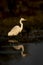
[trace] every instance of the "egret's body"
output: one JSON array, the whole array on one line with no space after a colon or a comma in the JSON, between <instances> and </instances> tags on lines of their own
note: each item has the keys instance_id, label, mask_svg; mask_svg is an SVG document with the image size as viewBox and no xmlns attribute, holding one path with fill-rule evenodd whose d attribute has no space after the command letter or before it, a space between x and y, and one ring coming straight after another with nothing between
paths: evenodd
<instances>
[{"instance_id":1,"label":"egret's body","mask_svg":"<svg viewBox=\"0 0 43 65\"><path fill-rule=\"evenodd\" d=\"M24 18L21 18L20 21L21 26L16 25L16 26L12 28L10 32L8 32L8 36L15 36L19 34L22 30L23 29L23 25L22 21L26 21L25 20ZM27 55L23 53L24 51L24 46L22 45L16 45L18 46L14 46L12 47L18 50L22 48L21 54L22 56L26 56ZM12 41L13 40L10 40L11 43ZM13 42L13 43L14 43L15 42ZM8 42L9 42L9 41L8 41Z\"/></svg>"},{"instance_id":2,"label":"egret's body","mask_svg":"<svg viewBox=\"0 0 43 65\"><path fill-rule=\"evenodd\" d=\"M25 20L24 18L21 18L20 21L21 26L16 25L16 26L12 28L10 32L8 32L8 36L15 36L19 34L22 30L23 29L23 25L22 21L26 21Z\"/></svg>"},{"instance_id":3,"label":"egret's body","mask_svg":"<svg viewBox=\"0 0 43 65\"><path fill-rule=\"evenodd\" d=\"M14 26L8 34L8 36L14 36L18 35L19 32L20 34L20 27L19 26L15 26L15 28Z\"/></svg>"}]
</instances>

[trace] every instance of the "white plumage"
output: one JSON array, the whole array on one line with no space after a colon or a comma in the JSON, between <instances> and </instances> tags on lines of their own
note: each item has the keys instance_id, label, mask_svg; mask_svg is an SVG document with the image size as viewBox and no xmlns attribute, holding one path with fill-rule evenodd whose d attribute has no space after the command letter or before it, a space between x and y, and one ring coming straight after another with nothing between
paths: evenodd
<instances>
[{"instance_id":1,"label":"white plumage","mask_svg":"<svg viewBox=\"0 0 43 65\"><path fill-rule=\"evenodd\" d=\"M22 21L26 21L26 19L22 18L20 20L21 27L17 25L12 28L10 32L8 32L8 36L15 36L19 34L22 30L23 29L23 25ZM18 46L14 46L12 47L18 50L22 48L21 54L23 57L27 55L23 53L24 51L24 46L22 45L16 45ZM7 42L12 42L15 43L13 42L15 41L11 40Z\"/></svg>"},{"instance_id":2,"label":"white plumage","mask_svg":"<svg viewBox=\"0 0 43 65\"><path fill-rule=\"evenodd\" d=\"M23 29L23 25L22 21L25 21L27 19L21 18L20 21L21 27L17 25L12 28L10 32L8 32L8 36L15 36L19 34L22 30Z\"/></svg>"}]
</instances>

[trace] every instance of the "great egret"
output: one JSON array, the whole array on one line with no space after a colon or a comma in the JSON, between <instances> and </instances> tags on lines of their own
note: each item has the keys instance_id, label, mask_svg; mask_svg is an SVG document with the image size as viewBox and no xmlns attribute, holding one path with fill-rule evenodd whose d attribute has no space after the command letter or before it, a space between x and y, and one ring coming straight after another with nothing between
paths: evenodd
<instances>
[{"instance_id":1,"label":"great egret","mask_svg":"<svg viewBox=\"0 0 43 65\"><path fill-rule=\"evenodd\" d=\"M17 25L16 26L12 28L10 32L8 32L8 36L15 36L19 34L22 30L23 29L23 25L22 21L26 21L26 19L22 18L20 20L21 27ZM23 53L24 51L24 46L22 45L16 45L18 46L14 46L12 47L18 50L20 50L22 48L21 54L23 57L27 55ZM10 41L7 42L13 42L14 44L14 41L10 40Z\"/></svg>"},{"instance_id":2,"label":"great egret","mask_svg":"<svg viewBox=\"0 0 43 65\"><path fill-rule=\"evenodd\" d=\"M22 18L20 20L21 27L17 25L16 26L12 28L10 32L8 32L8 36L15 36L19 34L22 30L23 29L23 25L22 21L26 21L26 19Z\"/></svg>"}]
</instances>

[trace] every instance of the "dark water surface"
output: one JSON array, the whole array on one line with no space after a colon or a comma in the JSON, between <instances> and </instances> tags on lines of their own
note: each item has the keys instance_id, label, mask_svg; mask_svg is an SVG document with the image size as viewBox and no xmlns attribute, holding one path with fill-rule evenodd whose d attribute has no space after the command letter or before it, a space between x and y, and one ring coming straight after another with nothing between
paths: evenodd
<instances>
[{"instance_id":1,"label":"dark water surface","mask_svg":"<svg viewBox=\"0 0 43 65\"><path fill-rule=\"evenodd\" d=\"M21 58L15 59L15 58L12 54L12 57L14 57L9 59L9 57L6 57L7 60L4 61L2 60L1 59L3 59L3 56L2 58L0 57L0 61L0 65L43 65L43 42L40 42L40 44L38 43L36 44L32 43L34 44L29 44L28 47L28 52L32 53L31 54L31 56L27 56L23 58L19 56Z\"/></svg>"}]
</instances>

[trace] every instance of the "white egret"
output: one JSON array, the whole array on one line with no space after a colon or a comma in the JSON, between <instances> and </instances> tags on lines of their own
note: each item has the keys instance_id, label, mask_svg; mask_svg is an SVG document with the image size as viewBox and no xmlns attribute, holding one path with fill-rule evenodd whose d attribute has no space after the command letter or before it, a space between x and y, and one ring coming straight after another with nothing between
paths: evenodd
<instances>
[{"instance_id":1,"label":"white egret","mask_svg":"<svg viewBox=\"0 0 43 65\"><path fill-rule=\"evenodd\" d=\"M15 36L19 34L22 30L23 29L23 25L22 21L26 21L26 19L22 18L20 20L21 27L17 25L16 26L12 28L10 32L8 32L8 36ZM12 47L18 50L20 50L22 48L21 54L23 57L27 55L23 53L24 51L24 46L22 45L16 45L18 46L14 46ZM7 42L14 42L12 43L16 42L11 40L9 41Z\"/></svg>"},{"instance_id":2,"label":"white egret","mask_svg":"<svg viewBox=\"0 0 43 65\"><path fill-rule=\"evenodd\" d=\"M20 22L21 26L16 25L16 26L13 27L9 33L8 31L8 36L15 36L19 34L22 30L23 29L23 25L22 21L26 21L26 19L22 18L21 17Z\"/></svg>"}]
</instances>

